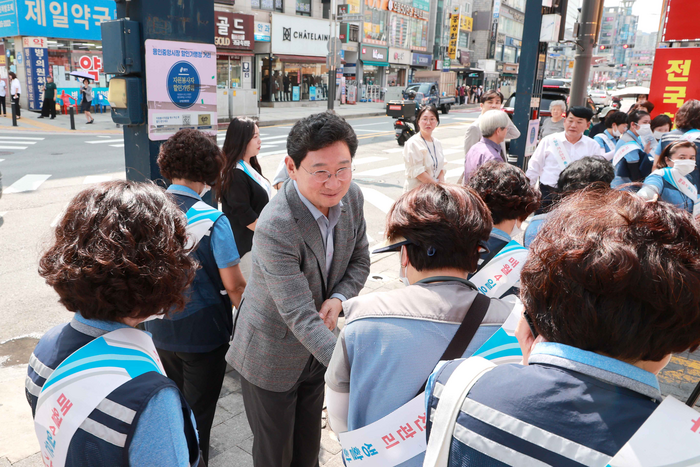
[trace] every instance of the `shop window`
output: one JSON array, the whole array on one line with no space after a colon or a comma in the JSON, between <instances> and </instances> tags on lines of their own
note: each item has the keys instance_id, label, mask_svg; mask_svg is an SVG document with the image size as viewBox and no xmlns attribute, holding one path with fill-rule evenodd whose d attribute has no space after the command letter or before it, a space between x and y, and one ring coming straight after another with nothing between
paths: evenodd
<instances>
[{"instance_id":1,"label":"shop window","mask_svg":"<svg viewBox=\"0 0 700 467\"><path fill-rule=\"evenodd\" d=\"M271 11L276 11L283 12L283 0L251 0L251 7L254 9L259 9Z\"/></svg>"},{"instance_id":2,"label":"shop window","mask_svg":"<svg viewBox=\"0 0 700 467\"><path fill-rule=\"evenodd\" d=\"M349 28L349 41L352 42L359 42L359 26L357 25L351 24Z\"/></svg>"},{"instance_id":3,"label":"shop window","mask_svg":"<svg viewBox=\"0 0 700 467\"><path fill-rule=\"evenodd\" d=\"M299 15L307 16L311 16L311 0L296 0L296 14Z\"/></svg>"},{"instance_id":4,"label":"shop window","mask_svg":"<svg viewBox=\"0 0 700 467\"><path fill-rule=\"evenodd\" d=\"M365 9L364 31L363 42L381 45L386 45L386 27L388 11L372 8L367 5Z\"/></svg>"}]
</instances>

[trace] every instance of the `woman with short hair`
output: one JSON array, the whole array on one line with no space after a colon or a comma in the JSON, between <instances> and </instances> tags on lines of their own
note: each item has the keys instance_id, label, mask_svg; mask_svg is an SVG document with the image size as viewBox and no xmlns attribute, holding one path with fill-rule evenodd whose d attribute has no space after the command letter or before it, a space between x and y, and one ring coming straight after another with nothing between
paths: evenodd
<instances>
[{"instance_id":1,"label":"woman with short hair","mask_svg":"<svg viewBox=\"0 0 700 467\"><path fill-rule=\"evenodd\" d=\"M507 364L493 367L479 357L445 364L430 377L436 385L428 388L428 419L436 422L428 427L429 444L426 462L436 444L443 440L449 444L449 466L554 465L606 465L636 432L663 400L656 376L676 353L697 349L700 344L700 233L690 214L662 203L648 202L629 192L613 190L586 190L568 197L553 213L531 246L529 258L521 273L521 298L525 309L515 332L522 350L525 365ZM458 418L444 412L441 397L470 386L467 396L455 398Z\"/></svg>"},{"instance_id":2,"label":"woman with short hair","mask_svg":"<svg viewBox=\"0 0 700 467\"><path fill-rule=\"evenodd\" d=\"M337 433L359 429L375 422L412 400L423 391L428 376L439 360L446 358L445 352L463 322L474 320L474 334L461 338L456 355L471 356L502 324L511 311L503 302L482 296L466 278L469 273L474 271L491 229L491 218L485 204L472 189L458 185L426 183L400 197L388 213L386 231L388 245L374 252L400 252L400 276L406 288L356 297L344 303L346 325L341 332L325 377L328 388L326 394L331 427ZM401 466L422 466L422 454L413 458Z\"/></svg>"},{"instance_id":3,"label":"woman with short hair","mask_svg":"<svg viewBox=\"0 0 700 467\"><path fill-rule=\"evenodd\" d=\"M555 100L550 103L549 110L552 117L544 118L540 130L540 138L543 138L551 134L562 132L564 131L564 119L567 109L567 103L563 100Z\"/></svg>"},{"instance_id":4,"label":"woman with short hair","mask_svg":"<svg viewBox=\"0 0 700 467\"><path fill-rule=\"evenodd\" d=\"M26 383L26 396L31 407L44 463L71 467L92 466L141 466L184 467L201 465L195 424L191 410L176 386L165 374L150 335L135 328L143 321L180 312L186 305L185 291L195 276L196 262L187 252L186 218L166 193L154 184L129 181L115 181L95 185L84 190L71 201L55 230L52 244L39 261L39 273L57 293L61 304L74 315L71 322L54 327L41 338L30 358Z\"/></svg>"},{"instance_id":5,"label":"woman with short hair","mask_svg":"<svg viewBox=\"0 0 700 467\"><path fill-rule=\"evenodd\" d=\"M405 142L403 153L406 180L404 186L404 193L424 183L435 183L444 181L445 173L444 167L445 163L444 155L441 143L433 136L433 132L440 122L437 108L433 105L426 105L421 108L416 115L416 127L420 131Z\"/></svg>"}]
</instances>

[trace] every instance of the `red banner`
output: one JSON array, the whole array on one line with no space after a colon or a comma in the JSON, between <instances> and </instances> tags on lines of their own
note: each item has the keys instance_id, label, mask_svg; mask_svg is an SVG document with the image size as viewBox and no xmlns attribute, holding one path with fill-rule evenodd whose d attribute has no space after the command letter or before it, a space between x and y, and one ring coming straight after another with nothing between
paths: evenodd
<instances>
[{"instance_id":1,"label":"red banner","mask_svg":"<svg viewBox=\"0 0 700 467\"><path fill-rule=\"evenodd\" d=\"M689 40L689 41L700 40L700 29L698 28L697 19L700 14L700 2L697 0L668 0L667 10L665 24L663 25L662 42Z\"/></svg>"},{"instance_id":2,"label":"red banner","mask_svg":"<svg viewBox=\"0 0 700 467\"><path fill-rule=\"evenodd\" d=\"M666 114L673 118L678 110L686 100L696 99L700 100L700 48L661 48L656 50L651 82L649 99L655 106L653 115Z\"/></svg>"}]
</instances>

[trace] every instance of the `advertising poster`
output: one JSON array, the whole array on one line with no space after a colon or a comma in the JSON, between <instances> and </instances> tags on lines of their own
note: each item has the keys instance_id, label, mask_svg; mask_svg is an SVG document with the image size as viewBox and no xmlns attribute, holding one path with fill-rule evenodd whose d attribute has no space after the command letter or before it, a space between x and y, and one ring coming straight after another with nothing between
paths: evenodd
<instances>
[{"instance_id":1,"label":"advertising poster","mask_svg":"<svg viewBox=\"0 0 700 467\"><path fill-rule=\"evenodd\" d=\"M529 120L525 152L525 157L531 156L534 152L536 148L539 141L538 135L539 131L540 119Z\"/></svg>"},{"instance_id":2,"label":"advertising poster","mask_svg":"<svg viewBox=\"0 0 700 467\"><path fill-rule=\"evenodd\" d=\"M28 101L28 108L31 110L41 110L43 102L43 88L46 83L46 77L49 76L48 53L46 38L40 37L23 37L24 60L26 75L26 90Z\"/></svg>"},{"instance_id":3,"label":"advertising poster","mask_svg":"<svg viewBox=\"0 0 700 467\"><path fill-rule=\"evenodd\" d=\"M196 129L215 136L218 128L217 121L216 45L184 42L152 40L145 41L148 112L148 125L149 139L153 141L165 140L179 130L185 128Z\"/></svg>"},{"instance_id":4,"label":"advertising poster","mask_svg":"<svg viewBox=\"0 0 700 467\"><path fill-rule=\"evenodd\" d=\"M666 114L673 118L685 101L693 99L700 99L700 48L694 47L687 47L683 48L660 48L656 50L651 81L649 100L656 104L652 116Z\"/></svg>"}]
</instances>

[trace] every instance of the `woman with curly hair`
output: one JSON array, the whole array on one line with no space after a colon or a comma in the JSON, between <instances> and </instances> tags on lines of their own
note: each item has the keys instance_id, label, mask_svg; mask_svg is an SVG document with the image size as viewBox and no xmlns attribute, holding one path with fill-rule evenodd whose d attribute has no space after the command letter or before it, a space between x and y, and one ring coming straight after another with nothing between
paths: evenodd
<instances>
[{"instance_id":1,"label":"woman with curly hair","mask_svg":"<svg viewBox=\"0 0 700 467\"><path fill-rule=\"evenodd\" d=\"M83 191L73 199L55 230L53 243L40 260L39 273L58 294L60 303L75 314L71 322L54 327L42 337L30 358L26 383L26 396L31 407L44 464L75 466L201 466L195 425L191 410L174 383L166 375L150 336L134 327L143 321L182 310L186 302L184 292L195 276L196 262L187 253L187 219L164 191L151 183L117 181L96 185Z\"/></svg>"},{"instance_id":2,"label":"woman with curly hair","mask_svg":"<svg viewBox=\"0 0 700 467\"><path fill-rule=\"evenodd\" d=\"M271 198L271 184L262 174L262 170L257 159L261 146L260 132L257 125L252 119L244 118L234 118L229 125L223 145L224 164L218 193L224 213L230 222L241 259L240 267L247 280L252 269L252 259L251 255L252 243L258 217Z\"/></svg>"},{"instance_id":3,"label":"woman with curly hair","mask_svg":"<svg viewBox=\"0 0 700 467\"><path fill-rule=\"evenodd\" d=\"M229 221L222 212L204 203L201 198L208 190L210 185L215 185L221 172L222 162L221 152L213 140L197 130L185 129L170 137L161 147L157 162L162 174L173 183L167 190L187 217L189 240L188 245L192 250L191 255L200 263L194 282L186 294L188 301L184 311L161 320L150 321L144 325L151 334L169 377L175 381L193 410L197 422L203 459L208 461L210 431L226 369L225 356L233 329L232 304L238 308L246 283L239 266L240 259Z\"/></svg>"},{"instance_id":4,"label":"woman with curly hair","mask_svg":"<svg viewBox=\"0 0 700 467\"><path fill-rule=\"evenodd\" d=\"M479 167L467 183L483 200L489 208L493 221L493 226L487 243L489 252L481 255L477 271L469 278L485 293L498 298L517 293L517 289L513 287L519 280L519 272L527 256L527 250L512 238L523 232L521 225L540 205L540 192L530 185L530 181L522 170L505 162L489 161Z\"/></svg>"}]
</instances>

